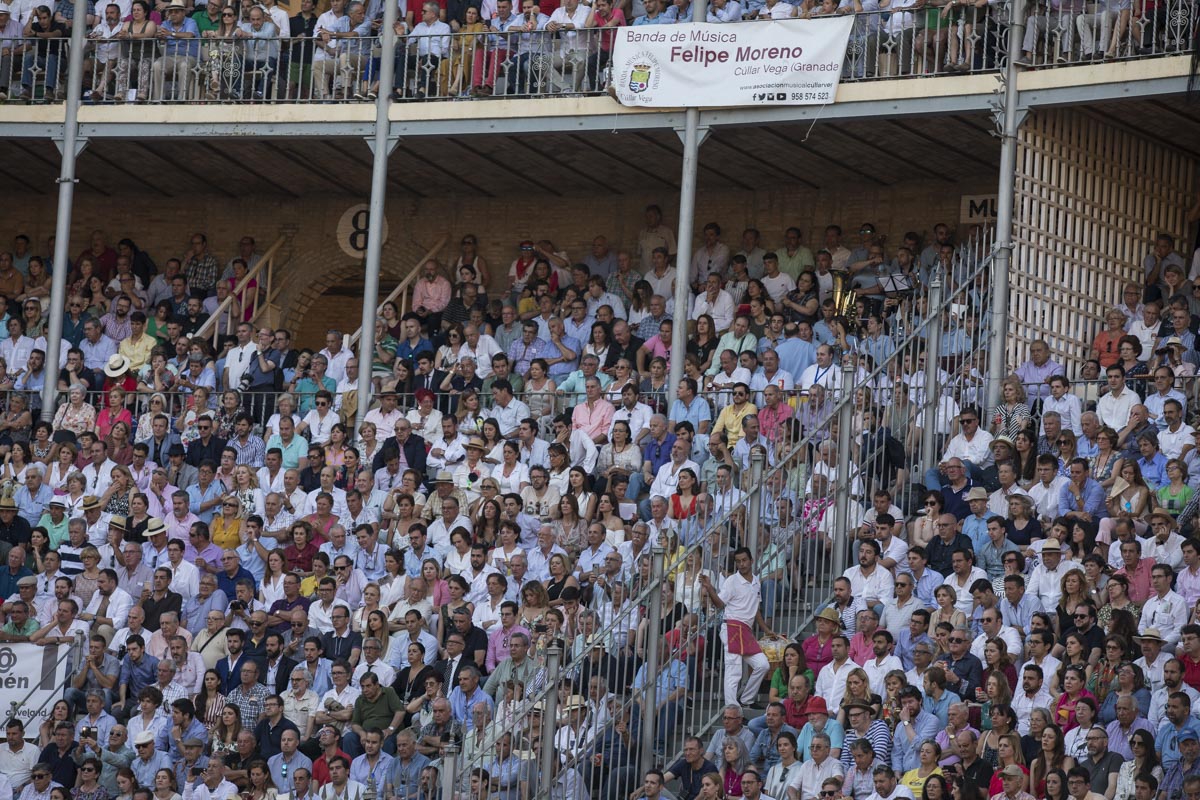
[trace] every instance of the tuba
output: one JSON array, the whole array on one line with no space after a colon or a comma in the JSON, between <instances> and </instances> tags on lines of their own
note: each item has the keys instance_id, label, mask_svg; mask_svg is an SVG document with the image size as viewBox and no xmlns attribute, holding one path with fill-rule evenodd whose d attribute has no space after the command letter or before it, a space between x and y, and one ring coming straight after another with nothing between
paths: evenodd
<instances>
[{"instance_id":1,"label":"tuba","mask_svg":"<svg viewBox=\"0 0 1200 800\"><path fill-rule=\"evenodd\" d=\"M851 287L852 276L845 270L831 270L833 283L832 294L837 315L848 317L849 309L853 308L857 297L857 291Z\"/></svg>"}]
</instances>

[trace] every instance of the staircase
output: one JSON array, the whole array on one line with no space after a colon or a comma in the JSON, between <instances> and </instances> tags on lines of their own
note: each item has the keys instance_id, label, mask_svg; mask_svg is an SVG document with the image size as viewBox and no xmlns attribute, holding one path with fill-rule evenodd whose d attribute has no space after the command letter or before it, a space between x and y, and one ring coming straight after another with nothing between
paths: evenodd
<instances>
[{"instance_id":1,"label":"staircase","mask_svg":"<svg viewBox=\"0 0 1200 800\"><path fill-rule=\"evenodd\" d=\"M932 269L911 295L889 305L892 348L881 342L865 342L857 348L882 354L879 363L844 352L839 374L818 411L815 397L793 396L795 417L806 424L799 435L783 435L769 461L755 456L740 478L743 496L724 513L704 515L688 525L687 547L666 539L637 565L621 609L603 608L602 623L587 641L603 642L604 655L572 654L572 640L561 655L554 653L548 634L535 638L534 654L544 666L512 713L494 727L497 733L530 730L525 742L513 745L541 761L529 771L531 796L546 797L551 787L536 775L554 775L556 794L578 776L594 797L621 798L640 785L644 770L655 764L664 769L681 751L688 736L708 737L719 724L724 703L721 615L698 600L698 583L676 577L693 567L708 572L714 585L730 570L728 557L737 546L749 546L756 559L755 572L772 598L761 609L773 630L798 640L807 635L815 613L830 601L833 580L857 557L853 542L875 489L886 488L909 519L919 510L924 471L936 465L958 405L984 401L986 370L981 359L990 291L991 241L978 241L949 269ZM587 712L573 710L580 701L557 690L561 681L593 675L608 656L617 662L603 697L594 686ZM464 787L474 769L486 768L494 753L464 753L453 769ZM762 642L773 670L783 659L786 640ZM556 716L556 752L541 741L542 720ZM664 616L674 624L644 627L623 649L624 632ZM662 697L680 675L687 675L683 697ZM677 621L671 611L681 599L693 611ZM840 308L861 309L862 299L839 297Z\"/></svg>"}]
</instances>

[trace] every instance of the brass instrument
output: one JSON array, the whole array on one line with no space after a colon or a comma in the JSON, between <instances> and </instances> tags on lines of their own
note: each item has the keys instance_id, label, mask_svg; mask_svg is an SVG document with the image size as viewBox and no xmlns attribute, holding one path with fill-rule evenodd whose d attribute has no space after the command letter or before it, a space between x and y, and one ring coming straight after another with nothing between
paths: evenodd
<instances>
[{"instance_id":1,"label":"brass instrument","mask_svg":"<svg viewBox=\"0 0 1200 800\"><path fill-rule=\"evenodd\" d=\"M832 294L837 315L849 318L849 310L854 307L857 297L857 290L851 288L852 277L847 270L831 270L833 283Z\"/></svg>"}]
</instances>

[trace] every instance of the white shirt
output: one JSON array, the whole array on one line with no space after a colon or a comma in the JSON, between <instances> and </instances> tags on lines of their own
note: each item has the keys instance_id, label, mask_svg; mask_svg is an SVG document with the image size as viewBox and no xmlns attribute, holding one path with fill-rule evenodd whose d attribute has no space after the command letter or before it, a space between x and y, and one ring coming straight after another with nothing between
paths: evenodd
<instances>
[{"instance_id":1,"label":"white shirt","mask_svg":"<svg viewBox=\"0 0 1200 800\"><path fill-rule=\"evenodd\" d=\"M845 691L846 678L852 670L859 668L858 664L848 658L839 668L833 660L823 667L817 677L814 695L824 697L828 705L833 708L840 707Z\"/></svg>"},{"instance_id":2,"label":"white shirt","mask_svg":"<svg viewBox=\"0 0 1200 800\"><path fill-rule=\"evenodd\" d=\"M796 288L795 280L789 274L781 272L774 277L764 275L761 281L768 294L775 303L780 303L785 296ZM794 13L794 8L787 3L779 2L770 10L764 7L761 13L767 14L772 19L790 18Z\"/></svg>"},{"instance_id":3,"label":"white shirt","mask_svg":"<svg viewBox=\"0 0 1200 800\"><path fill-rule=\"evenodd\" d=\"M718 595L725 604L725 619L739 621L753 627L761 600L761 585L757 576L753 575L748 580L738 572L723 581Z\"/></svg>"},{"instance_id":4,"label":"white shirt","mask_svg":"<svg viewBox=\"0 0 1200 800\"><path fill-rule=\"evenodd\" d=\"M867 598L891 602L894 598L894 578L890 571L877 564L870 576L864 576L861 565L856 565L849 568L843 573L843 577L850 581L853 594L857 597Z\"/></svg>"},{"instance_id":5,"label":"white shirt","mask_svg":"<svg viewBox=\"0 0 1200 800\"><path fill-rule=\"evenodd\" d=\"M993 436L985 430L978 429L970 441L961 433L955 436L949 443L941 460L944 462L952 458L957 458L967 461L982 469L990 465L993 459L990 447Z\"/></svg>"},{"instance_id":6,"label":"white shirt","mask_svg":"<svg viewBox=\"0 0 1200 800\"><path fill-rule=\"evenodd\" d=\"M1079 397L1068 392L1061 398L1056 400L1052 395L1043 399L1042 415L1049 411L1058 412L1064 430L1070 430L1078 437L1082 435L1081 420L1082 409ZM1044 424L1040 424L1039 434L1044 435Z\"/></svg>"},{"instance_id":7,"label":"white shirt","mask_svg":"<svg viewBox=\"0 0 1200 800\"><path fill-rule=\"evenodd\" d=\"M417 55L443 57L447 54L450 48L452 30L448 24L437 20L431 24L422 21L414 26L410 38L416 41Z\"/></svg>"},{"instance_id":8,"label":"white shirt","mask_svg":"<svg viewBox=\"0 0 1200 800\"><path fill-rule=\"evenodd\" d=\"M372 664L368 665L365 659L359 663L353 674L352 683L356 687L360 686L360 678L369 670L378 677L382 686L390 686L394 680L395 676L395 670L381 659L377 660Z\"/></svg>"},{"instance_id":9,"label":"white shirt","mask_svg":"<svg viewBox=\"0 0 1200 800\"><path fill-rule=\"evenodd\" d=\"M168 562L165 566L172 570L173 576L168 589L181 595L185 601L193 597L198 593L199 571L194 564L186 560L181 560L178 565L172 565Z\"/></svg>"},{"instance_id":10,"label":"white shirt","mask_svg":"<svg viewBox=\"0 0 1200 800\"><path fill-rule=\"evenodd\" d=\"M1053 519L1058 517L1058 507L1061 489L1069 479L1057 474L1048 486L1039 481L1035 482L1028 490L1028 494L1033 500L1037 517Z\"/></svg>"},{"instance_id":11,"label":"white shirt","mask_svg":"<svg viewBox=\"0 0 1200 800\"><path fill-rule=\"evenodd\" d=\"M328 363L326 374L337 383L343 382L345 376L345 366L348 360L354 356L348 348L341 348L335 356L327 347L321 350L319 354L325 357Z\"/></svg>"},{"instance_id":12,"label":"white shirt","mask_svg":"<svg viewBox=\"0 0 1200 800\"><path fill-rule=\"evenodd\" d=\"M1169 459L1179 458L1185 445L1191 443L1194 431L1193 427L1182 422L1174 432L1168 427L1159 431L1158 438L1160 449L1164 456Z\"/></svg>"},{"instance_id":13,"label":"white shirt","mask_svg":"<svg viewBox=\"0 0 1200 800\"><path fill-rule=\"evenodd\" d=\"M887 655L881 661L875 657L869 658L863 665L863 669L867 674L872 692L883 695L885 689L884 684L886 675L893 670L903 671L903 664L896 655Z\"/></svg>"},{"instance_id":14,"label":"white shirt","mask_svg":"<svg viewBox=\"0 0 1200 800\"><path fill-rule=\"evenodd\" d=\"M1014 626L1002 625L998 637L1005 642L1009 653L1021 653L1023 648L1020 636ZM983 662L985 646L990 637L985 633L981 633L972 643L970 652Z\"/></svg>"},{"instance_id":15,"label":"white shirt","mask_svg":"<svg viewBox=\"0 0 1200 800\"><path fill-rule=\"evenodd\" d=\"M563 30L559 32L558 48L562 52L594 49L595 39L591 32L580 33L586 26L591 9L586 5L579 3L576 7L574 14L568 12L565 5L560 6L551 13L550 22L562 25L570 24L574 25L575 30Z\"/></svg>"},{"instance_id":16,"label":"white shirt","mask_svg":"<svg viewBox=\"0 0 1200 800\"><path fill-rule=\"evenodd\" d=\"M125 628L129 611L133 604L133 599L129 593L119 587L114 589L109 598L109 604L103 616L111 619L114 630ZM96 615L105 597L97 590L93 595L87 607L84 612Z\"/></svg>"},{"instance_id":17,"label":"white shirt","mask_svg":"<svg viewBox=\"0 0 1200 800\"><path fill-rule=\"evenodd\" d=\"M685 468L689 468L698 476L700 469L699 465L691 459L687 459L676 468L673 461L669 461L660 467L650 488L650 497L659 496L669 499L676 491L678 484L678 473Z\"/></svg>"},{"instance_id":18,"label":"white shirt","mask_svg":"<svg viewBox=\"0 0 1200 800\"><path fill-rule=\"evenodd\" d=\"M1163 668L1166 662L1172 659L1171 654L1162 649L1153 663L1148 663L1143 655L1133 662L1143 670L1146 685L1150 688L1151 692L1155 692L1164 686L1163 673Z\"/></svg>"},{"instance_id":19,"label":"white shirt","mask_svg":"<svg viewBox=\"0 0 1200 800\"><path fill-rule=\"evenodd\" d=\"M710 302L707 291L694 296L691 318L696 320L702 314L709 314L713 319L717 332L725 331L733 324L735 308L732 297L726 290L721 289L715 300Z\"/></svg>"},{"instance_id":20,"label":"white shirt","mask_svg":"<svg viewBox=\"0 0 1200 800\"><path fill-rule=\"evenodd\" d=\"M1123 388L1119 396L1110 391L1100 398L1097 404L1096 412L1102 424L1119 431L1127 424L1133 407L1142 401L1137 393L1128 388Z\"/></svg>"},{"instance_id":21,"label":"white shirt","mask_svg":"<svg viewBox=\"0 0 1200 800\"><path fill-rule=\"evenodd\" d=\"M1188 612L1186 601L1174 591L1170 591L1161 599L1156 593L1144 602L1139 623L1139 633L1144 633L1149 627L1157 628L1167 642L1168 648L1178 642L1181 636L1181 628L1186 624Z\"/></svg>"},{"instance_id":22,"label":"white shirt","mask_svg":"<svg viewBox=\"0 0 1200 800\"><path fill-rule=\"evenodd\" d=\"M332 496L333 502L332 515L340 518L348 513L345 498L345 491L337 487L333 487L331 492L327 493ZM307 516L316 513L316 504L318 496L325 491L318 486L318 488L307 494L303 510L300 516Z\"/></svg>"},{"instance_id":23,"label":"white shirt","mask_svg":"<svg viewBox=\"0 0 1200 800\"><path fill-rule=\"evenodd\" d=\"M957 597L954 608L970 616L974 600L969 589L978 579L987 580L987 573L979 567L973 567L966 579L960 583L958 576L953 573L947 576L946 584L955 590Z\"/></svg>"},{"instance_id":24,"label":"white shirt","mask_svg":"<svg viewBox=\"0 0 1200 800\"><path fill-rule=\"evenodd\" d=\"M819 797L821 786L824 780L835 776L839 777L844 774L844 770L839 760L827 754L825 761L819 765L811 758L801 764L799 772L799 790L801 800L814 800Z\"/></svg>"},{"instance_id":25,"label":"white shirt","mask_svg":"<svg viewBox=\"0 0 1200 800\"><path fill-rule=\"evenodd\" d=\"M1018 732L1026 736L1029 732L1029 720L1031 712L1034 708L1049 708L1054 704L1054 698L1045 687L1045 682L1033 697L1029 697L1024 690L1020 691L1012 698L1011 705L1016 715ZM1044 676L1043 681L1049 676Z\"/></svg>"},{"instance_id":26,"label":"white shirt","mask_svg":"<svg viewBox=\"0 0 1200 800\"><path fill-rule=\"evenodd\" d=\"M257 354L257 345L253 340L243 345L232 348L226 357L225 366L228 377L227 387L236 389L239 385L240 379L249 367L252 359Z\"/></svg>"},{"instance_id":27,"label":"white shirt","mask_svg":"<svg viewBox=\"0 0 1200 800\"><path fill-rule=\"evenodd\" d=\"M461 360L464 356L474 358L477 366L477 374L481 380L490 376L492 372L492 357L503 352L493 337L487 334L481 333L478 337L476 347L472 348L466 341L461 345L458 355Z\"/></svg>"},{"instance_id":28,"label":"white shirt","mask_svg":"<svg viewBox=\"0 0 1200 800\"><path fill-rule=\"evenodd\" d=\"M81 470L86 481L86 487L85 494L90 494L99 497L105 492L111 483L111 471L117 464L107 458L99 467L90 462Z\"/></svg>"},{"instance_id":29,"label":"white shirt","mask_svg":"<svg viewBox=\"0 0 1200 800\"><path fill-rule=\"evenodd\" d=\"M1200 693L1187 684L1182 682L1176 690L1169 690L1165 687L1152 692L1147 718L1154 731L1158 730L1167 719L1165 713L1166 705L1170 694L1176 691L1183 691L1191 700L1191 713L1194 718L1200 718Z\"/></svg>"},{"instance_id":30,"label":"white shirt","mask_svg":"<svg viewBox=\"0 0 1200 800\"><path fill-rule=\"evenodd\" d=\"M1028 493L1017 484L1014 483L1008 490L1001 488L997 490L989 495L987 510L993 514L1007 519L1009 515L1009 509L1008 502L1009 498L1016 496L1028 496Z\"/></svg>"},{"instance_id":31,"label":"white shirt","mask_svg":"<svg viewBox=\"0 0 1200 800\"><path fill-rule=\"evenodd\" d=\"M1028 580L1027 591L1037 596L1041 602L1044 609L1055 609L1061 596L1061 580L1067 571L1074 569L1082 570L1082 566L1078 562L1063 558L1057 568L1053 570L1048 569L1044 563L1040 563L1035 567Z\"/></svg>"}]
</instances>

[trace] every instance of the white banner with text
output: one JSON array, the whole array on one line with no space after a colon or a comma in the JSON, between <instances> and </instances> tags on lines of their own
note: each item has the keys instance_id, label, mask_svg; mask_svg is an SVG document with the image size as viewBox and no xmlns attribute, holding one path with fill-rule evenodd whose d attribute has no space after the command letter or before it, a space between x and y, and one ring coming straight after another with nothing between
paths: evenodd
<instances>
[{"instance_id":1,"label":"white banner with text","mask_svg":"<svg viewBox=\"0 0 1200 800\"><path fill-rule=\"evenodd\" d=\"M644 25L619 28L615 38L612 73L617 100L627 106L652 107L802 105L824 104L834 102L854 17L842 16L809 20L785 20L730 24L689 23L672 25Z\"/></svg>"},{"instance_id":2,"label":"white banner with text","mask_svg":"<svg viewBox=\"0 0 1200 800\"><path fill-rule=\"evenodd\" d=\"M70 644L42 646L24 643L0 643L0 711L5 717L18 716L25 725L27 734L36 737L38 725L50 716L55 701L63 696L63 686L68 677Z\"/></svg>"}]
</instances>

